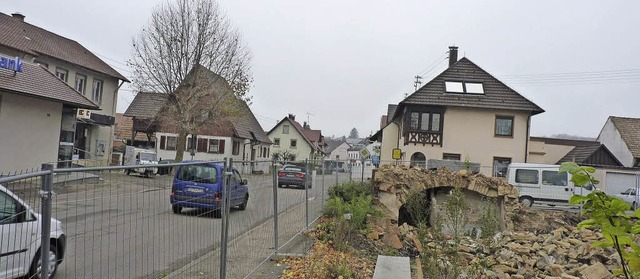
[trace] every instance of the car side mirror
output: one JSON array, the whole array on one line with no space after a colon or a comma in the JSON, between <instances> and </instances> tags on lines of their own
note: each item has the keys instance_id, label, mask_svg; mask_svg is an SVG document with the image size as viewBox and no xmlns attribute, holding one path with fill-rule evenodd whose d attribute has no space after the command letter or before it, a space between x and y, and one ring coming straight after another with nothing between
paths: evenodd
<instances>
[{"instance_id":1,"label":"car side mirror","mask_svg":"<svg viewBox=\"0 0 640 279\"><path fill-rule=\"evenodd\" d=\"M243 179L241 182L241 185L247 185L248 183L247 179Z\"/></svg>"}]
</instances>

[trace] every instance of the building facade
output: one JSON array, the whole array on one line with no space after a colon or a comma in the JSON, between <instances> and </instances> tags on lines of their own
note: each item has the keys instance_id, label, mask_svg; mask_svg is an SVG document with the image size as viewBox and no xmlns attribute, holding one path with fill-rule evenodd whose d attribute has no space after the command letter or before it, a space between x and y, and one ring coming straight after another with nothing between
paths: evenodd
<instances>
[{"instance_id":1,"label":"building facade","mask_svg":"<svg viewBox=\"0 0 640 279\"><path fill-rule=\"evenodd\" d=\"M81 164L98 164L103 165L109 162L111 155L118 92L119 88L127 79L77 42L25 22L25 17L20 14L7 15L0 12L0 42L0 52L11 57L18 57L27 62L38 64L60 79L70 87L97 105L94 109L67 107L63 108L62 121L57 162L59 167L70 166L72 159L85 159L75 162Z\"/></svg>"},{"instance_id":2,"label":"building facade","mask_svg":"<svg viewBox=\"0 0 640 279\"><path fill-rule=\"evenodd\" d=\"M319 130L311 130L307 123L303 126L295 120L295 115L290 114L275 125L267 134L273 145L271 151L272 156L278 160L285 161L300 161L321 159L325 154L325 147L324 138Z\"/></svg>"},{"instance_id":3,"label":"building facade","mask_svg":"<svg viewBox=\"0 0 640 279\"><path fill-rule=\"evenodd\" d=\"M457 47L450 47L449 56L449 67L422 87L395 106L389 106L388 124L371 138L381 142L381 163L394 162L393 153L394 149L399 149L401 156L399 162L420 166L425 166L428 159L463 160L481 164L481 173L499 177L505 176L507 167L511 162L527 162L528 142L531 117L544 111L538 106L504 84L492 76L467 58L457 59Z\"/></svg>"}]
</instances>

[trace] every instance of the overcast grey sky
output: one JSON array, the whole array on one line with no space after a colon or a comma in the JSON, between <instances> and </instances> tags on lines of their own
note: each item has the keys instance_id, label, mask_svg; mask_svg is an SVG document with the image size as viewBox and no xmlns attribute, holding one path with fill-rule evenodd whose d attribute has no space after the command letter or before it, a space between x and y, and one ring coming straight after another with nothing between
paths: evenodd
<instances>
[{"instance_id":1,"label":"overcast grey sky","mask_svg":"<svg viewBox=\"0 0 640 279\"><path fill-rule=\"evenodd\" d=\"M448 46L454 44L460 47L460 57L465 56L547 111L532 119L532 136L547 136L564 133L596 138L608 115L640 117L640 38L639 1L428 1L406 0L401 1L329 0L322 1L276 0L263 1L221 0L220 4L243 35L253 54L253 84L250 94L254 96L252 110L266 131L288 113L296 114L299 120L306 120L308 112L312 128L322 130L325 136L347 136L351 128L356 127L362 136L378 130L380 118L386 111L387 104L402 101L404 94L413 92L413 76L420 74L428 80L445 69ZM131 72L125 64L131 53L131 39L143 28L153 9L161 1L121 0L100 1L70 0L4 0L1 11L7 14L18 11L26 15L26 21L79 42L126 76ZM123 112L133 98L133 93L128 87L120 93L118 112Z\"/></svg>"}]
</instances>

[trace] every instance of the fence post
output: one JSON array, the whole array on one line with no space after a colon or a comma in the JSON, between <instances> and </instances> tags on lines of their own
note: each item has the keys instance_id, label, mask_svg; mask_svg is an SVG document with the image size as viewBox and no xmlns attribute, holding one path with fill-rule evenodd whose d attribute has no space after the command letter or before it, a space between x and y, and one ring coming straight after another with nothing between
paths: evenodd
<instances>
[{"instance_id":1,"label":"fence post","mask_svg":"<svg viewBox=\"0 0 640 279\"><path fill-rule=\"evenodd\" d=\"M230 177L228 174L231 169L230 164L226 157L224 160L222 175L223 180L222 195L222 204L220 209L221 221L221 237L220 264L220 279L226 279L226 261L227 257L228 225L228 217L227 208L229 207L228 190L228 186L230 181Z\"/></svg>"},{"instance_id":2,"label":"fence post","mask_svg":"<svg viewBox=\"0 0 640 279\"><path fill-rule=\"evenodd\" d=\"M361 161L362 166L361 170L362 168L361 178L361 182L364 182L364 177L365 165L365 161L364 156Z\"/></svg>"},{"instance_id":3,"label":"fence post","mask_svg":"<svg viewBox=\"0 0 640 279\"><path fill-rule=\"evenodd\" d=\"M41 213L41 227L42 225L41 238L40 254L41 258L41 278L48 278L49 270L49 260L50 241L52 210L52 201L53 171L54 167L53 164L42 164L41 169L51 171L42 177L42 185L40 193L42 205Z\"/></svg>"},{"instance_id":4,"label":"fence post","mask_svg":"<svg viewBox=\"0 0 640 279\"><path fill-rule=\"evenodd\" d=\"M275 250L274 254L275 256L278 252L279 247L278 238L278 182L278 178L275 160L273 158L272 163L273 188L274 220L274 244Z\"/></svg>"},{"instance_id":5,"label":"fence post","mask_svg":"<svg viewBox=\"0 0 640 279\"><path fill-rule=\"evenodd\" d=\"M335 185L338 185L339 181L339 173L338 169L339 161L340 160L336 159L336 164L334 170L336 172L335 177Z\"/></svg>"},{"instance_id":6,"label":"fence post","mask_svg":"<svg viewBox=\"0 0 640 279\"><path fill-rule=\"evenodd\" d=\"M324 209L325 190L325 171L326 173L325 166L325 160L323 156L321 163L322 163L322 182L321 195L322 199L321 202L321 209Z\"/></svg>"},{"instance_id":7,"label":"fence post","mask_svg":"<svg viewBox=\"0 0 640 279\"><path fill-rule=\"evenodd\" d=\"M305 229L308 229L309 223L309 207L308 192L309 185L308 180L309 182L307 175L311 174L309 163L309 160L307 159L306 158L305 162L307 173L308 174L305 174L305 213L306 226Z\"/></svg>"}]
</instances>

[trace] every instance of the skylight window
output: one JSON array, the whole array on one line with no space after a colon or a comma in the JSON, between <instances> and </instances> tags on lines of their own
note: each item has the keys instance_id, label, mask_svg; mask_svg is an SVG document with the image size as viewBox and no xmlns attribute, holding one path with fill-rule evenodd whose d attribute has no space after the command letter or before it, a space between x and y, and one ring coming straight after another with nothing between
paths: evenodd
<instances>
[{"instance_id":1,"label":"skylight window","mask_svg":"<svg viewBox=\"0 0 640 279\"><path fill-rule=\"evenodd\" d=\"M466 82L465 85L466 89L466 93L480 94L484 94L484 90L483 85L482 83L476 83Z\"/></svg>"},{"instance_id":2,"label":"skylight window","mask_svg":"<svg viewBox=\"0 0 640 279\"><path fill-rule=\"evenodd\" d=\"M464 93L463 83L461 82L457 82L445 81L445 88L446 92L460 93Z\"/></svg>"},{"instance_id":3,"label":"skylight window","mask_svg":"<svg viewBox=\"0 0 640 279\"><path fill-rule=\"evenodd\" d=\"M484 88L482 83L478 82L470 82L450 81L445 81L445 92L450 93L457 93L480 94L484 94Z\"/></svg>"}]
</instances>

